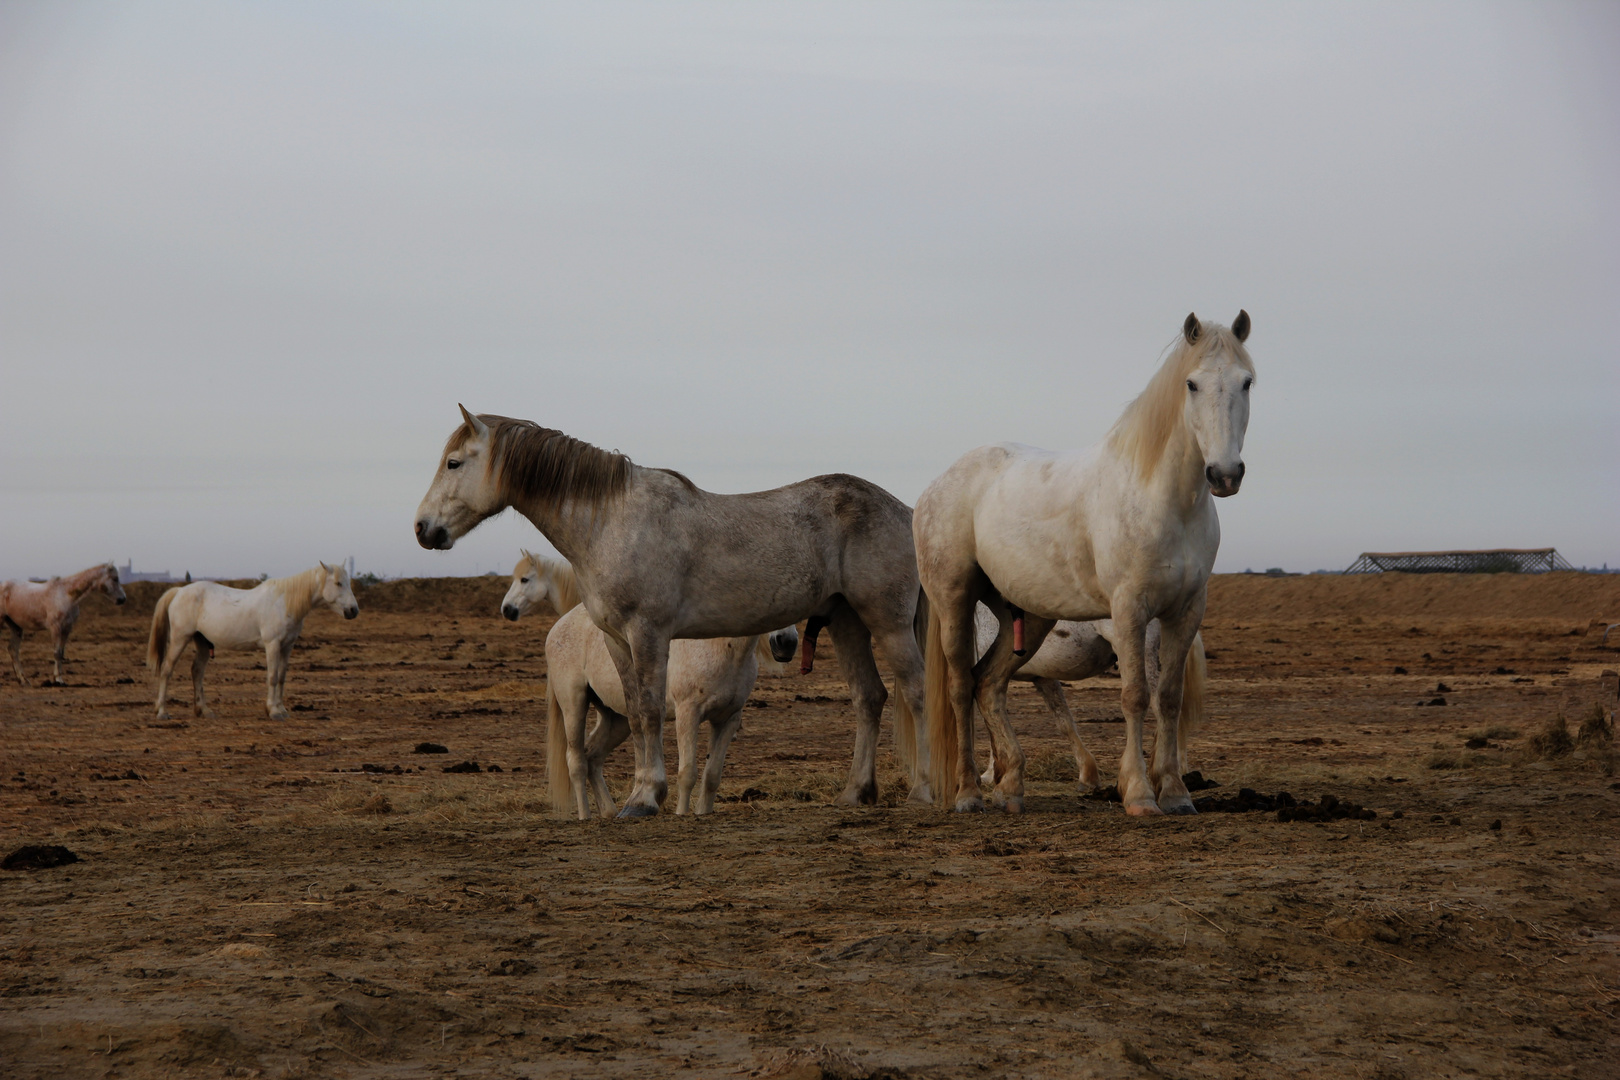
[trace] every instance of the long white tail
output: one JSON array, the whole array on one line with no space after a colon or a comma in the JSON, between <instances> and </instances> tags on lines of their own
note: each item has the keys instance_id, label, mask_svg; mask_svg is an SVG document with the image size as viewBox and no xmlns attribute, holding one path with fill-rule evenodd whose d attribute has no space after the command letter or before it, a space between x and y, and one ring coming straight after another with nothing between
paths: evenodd
<instances>
[{"instance_id":1,"label":"long white tail","mask_svg":"<svg viewBox=\"0 0 1620 1080\"><path fill-rule=\"evenodd\" d=\"M917 773L918 757L918 718L914 716L902 688L896 685L897 706L894 731L896 754L899 764L907 773L911 783L915 787L922 778ZM927 635L929 606L926 594L919 589L917 607L913 622L914 636L920 653L926 659Z\"/></svg>"},{"instance_id":2,"label":"long white tail","mask_svg":"<svg viewBox=\"0 0 1620 1080\"><path fill-rule=\"evenodd\" d=\"M1188 738L1202 723L1206 706L1207 662L1201 632L1196 634L1186 659L1184 669L1184 688L1178 722L1178 740L1184 750Z\"/></svg>"},{"instance_id":3,"label":"long white tail","mask_svg":"<svg viewBox=\"0 0 1620 1080\"><path fill-rule=\"evenodd\" d=\"M547 686L547 759L548 793L554 812L570 816L575 810L572 785L567 760L566 730L562 708L553 690L548 675Z\"/></svg>"},{"instance_id":4,"label":"long white tail","mask_svg":"<svg viewBox=\"0 0 1620 1080\"><path fill-rule=\"evenodd\" d=\"M181 587L177 586L164 591L156 604L148 642L146 661L149 669L158 670L166 657L170 630L169 608Z\"/></svg>"},{"instance_id":5,"label":"long white tail","mask_svg":"<svg viewBox=\"0 0 1620 1080\"><path fill-rule=\"evenodd\" d=\"M944 648L939 616L930 609L926 616L925 667L925 701L931 784L935 798L943 803L953 802L957 793L956 763L960 752L958 721L950 699L949 671Z\"/></svg>"}]
</instances>

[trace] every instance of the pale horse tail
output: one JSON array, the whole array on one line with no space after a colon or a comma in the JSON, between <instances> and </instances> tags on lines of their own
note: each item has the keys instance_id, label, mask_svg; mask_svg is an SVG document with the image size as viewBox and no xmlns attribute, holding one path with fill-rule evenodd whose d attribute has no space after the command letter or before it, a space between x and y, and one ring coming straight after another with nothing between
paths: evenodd
<instances>
[{"instance_id":1,"label":"pale horse tail","mask_svg":"<svg viewBox=\"0 0 1620 1080\"><path fill-rule=\"evenodd\" d=\"M922 778L917 775L917 718L913 715L903 688L897 685L895 689L897 701L894 732L896 754L899 764L907 773L912 787L916 788ZM917 607L913 622L914 635L920 654L926 656L926 646L929 606L926 594L919 587Z\"/></svg>"},{"instance_id":2,"label":"pale horse tail","mask_svg":"<svg viewBox=\"0 0 1620 1080\"><path fill-rule=\"evenodd\" d=\"M170 623L169 608L180 590L179 586L166 590L158 600L155 609L147 647L146 663L149 669L158 670L166 657L170 631Z\"/></svg>"},{"instance_id":3,"label":"pale horse tail","mask_svg":"<svg viewBox=\"0 0 1620 1080\"><path fill-rule=\"evenodd\" d=\"M925 705L930 756L930 779L935 799L944 804L954 800L957 793L956 765L960 750L957 718L950 699L949 671L946 659L939 616L930 609L928 613L925 652Z\"/></svg>"},{"instance_id":4,"label":"pale horse tail","mask_svg":"<svg viewBox=\"0 0 1620 1080\"><path fill-rule=\"evenodd\" d=\"M1188 739L1203 722L1206 702L1207 662L1201 632L1196 634L1187 655L1184 668L1184 689L1178 721L1178 741L1184 750Z\"/></svg>"},{"instance_id":5,"label":"pale horse tail","mask_svg":"<svg viewBox=\"0 0 1620 1080\"><path fill-rule=\"evenodd\" d=\"M572 785L567 760L567 743L564 715L548 674L547 683L547 761L548 793L553 810L559 814L568 815L575 811Z\"/></svg>"}]
</instances>

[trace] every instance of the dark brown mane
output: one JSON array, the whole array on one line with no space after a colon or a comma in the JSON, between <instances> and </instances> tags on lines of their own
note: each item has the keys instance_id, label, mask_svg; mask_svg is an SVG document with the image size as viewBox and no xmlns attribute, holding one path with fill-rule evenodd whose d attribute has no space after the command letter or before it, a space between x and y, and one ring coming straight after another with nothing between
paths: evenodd
<instances>
[{"instance_id":1,"label":"dark brown mane","mask_svg":"<svg viewBox=\"0 0 1620 1080\"><path fill-rule=\"evenodd\" d=\"M577 501L597 507L622 494L628 482L631 462L625 455L600 449L554 429L545 428L531 422L493 415L482 415L478 418L491 428L491 468L495 469L506 501ZM472 431L464 425L451 442L464 443Z\"/></svg>"}]
</instances>

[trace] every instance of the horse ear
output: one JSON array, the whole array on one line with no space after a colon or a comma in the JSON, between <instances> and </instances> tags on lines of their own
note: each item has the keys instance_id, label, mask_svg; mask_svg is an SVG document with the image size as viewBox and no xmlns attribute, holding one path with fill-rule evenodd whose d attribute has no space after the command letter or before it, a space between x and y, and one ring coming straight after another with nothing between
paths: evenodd
<instances>
[{"instance_id":1,"label":"horse ear","mask_svg":"<svg viewBox=\"0 0 1620 1080\"><path fill-rule=\"evenodd\" d=\"M462 405L458 403L458 407L465 421L476 436L480 438L487 437L489 430L488 426L471 413Z\"/></svg>"},{"instance_id":2,"label":"horse ear","mask_svg":"<svg viewBox=\"0 0 1620 1080\"><path fill-rule=\"evenodd\" d=\"M1195 313L1189 313L1183 327L1184 338L1189 345L1196 343L1201 333L1201 324Z\"/></svg>"},{"instance_id":3,"label":"horse ear","mask_svg":"<svg viewBox=\"0 0 1620 1080\"><path fill-rule=\"evenodd\" d=\"M1231 325L1232 332L1240 343L1245 342L1250 333L1251 321L1247 311L1241 309Z\"/></svg>"},{"instance_id":4,"label":"horse ear","mask_svg":"<svg viewBox=\"0 0 1620 1080\"><path fill-rule=\"evenodd\" d=\"M324 563L324 561L318 561L321 568L324 572L330 574L332 569L331 567Z\"/></svg>"}]
</instances>

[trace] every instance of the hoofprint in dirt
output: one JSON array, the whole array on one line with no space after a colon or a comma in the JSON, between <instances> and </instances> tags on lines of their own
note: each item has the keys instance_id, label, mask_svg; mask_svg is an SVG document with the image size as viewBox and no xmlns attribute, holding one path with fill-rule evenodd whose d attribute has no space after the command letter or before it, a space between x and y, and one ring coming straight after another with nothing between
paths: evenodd
<instances>
[{"instance_id":1,"label":"hoofprint in dirt","mask_svg":"<svg viewBox=\"0 0 1620 1080\"><path fill-rule=\"evenodd\" d=\"M1561 708L1572 721L1612 692L1620 649L1587 626L1620 606L1600 578L1586 600L1460 620L1426 582L1427 619L1380 586L1342 582L1315 607L1298 594L1330 584L1217 578L1212 593L1240 618L1207 620L1212 709L1192 762L1223 785L1353 800L1378 811L1378 819L1310 824L1245 813L1140 823L1073 793L1074 766L1033 689L1015 687L1011 714L1034 765L1025 818L965 819L907 805L891 760L880 808L833 811L846 718L834 676L761 681L722 798L708 821L562 823L544 811L541 624L505 624L493 613L505 581L444 584L400 583L397 592L456 611L433 628L365 593L366 620L311 619L293 677L306 708L281 725L264 719L250 657L220 657L219 719L153 727L140 665L144 597L80 624L79 687L0 689L0 848L61 843L81 862L0 876L0 1059L8 1076L385 1076L490 1075L1331 1076L1614 1076L1620 992L1617 782L1579 752L1539 761L1525 744ZM1088 743L1118 753L1117 682L1098 680L1070 691ZM1275 595L1290 595L1295 619L1265 614ZM446 755L412 753L425 740L448 746ZM1353 601L1376 588L1383 613ZM480 773L443 772L471 759Z\"/></svg>"}]
</instances>

